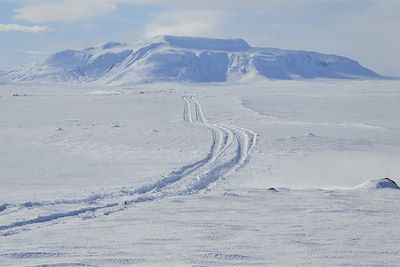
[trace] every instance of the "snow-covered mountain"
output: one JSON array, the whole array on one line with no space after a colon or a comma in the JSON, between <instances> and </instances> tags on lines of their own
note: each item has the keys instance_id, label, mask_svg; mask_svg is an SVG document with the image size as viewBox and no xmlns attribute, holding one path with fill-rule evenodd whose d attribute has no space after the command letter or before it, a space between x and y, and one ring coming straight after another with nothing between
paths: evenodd
<instances>
[{"instance_id":1,"label":"snow-covered mountain","mask_svg":"<svg viewBox=\"0 0 400 267\"><path fill-rule=\"evenodd\" d=\"M160 36L149 41L141 42L134 45L114 42L106 43L80 50L67 50L56 53L43 62L21 66L1 75L0 81L20 81L67 82L77 83L94 81L104 84L119 84L142 83L161 81L218 82L265 78L270 79L297 79L330 78L346 79L357 78L379 78L378 74L362 66L358 62L341 56L321 54L314 52L284 50L273 48L253 48L245 41L241 39L216 39L192 37Z\"/></svg>"}]
</instances>

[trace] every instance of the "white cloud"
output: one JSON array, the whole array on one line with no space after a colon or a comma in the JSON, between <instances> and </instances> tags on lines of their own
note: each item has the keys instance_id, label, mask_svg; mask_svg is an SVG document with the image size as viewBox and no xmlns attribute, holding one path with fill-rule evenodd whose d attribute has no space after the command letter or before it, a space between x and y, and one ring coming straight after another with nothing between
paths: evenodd
<instances>
[{"instance_id":1,"label":"white cloud","mask_svg":"<svg viewBox=\"0 0 400 267\"><path fill-rule=\"evenodd\" d=\"M98 0L71 1L65 0L61 0L59 1L42 1L30 2L26 5L20 8L15 10L16 14L13 18L37 23L61 21L66 22L77 21L102 15L116 10L117 6L116 1Z\"/></svg>"},{"instance_id":2,"label":"white cloud","mask_svg":"<svg viewBox=\"0 0 400 267\"><path fill-rule=\"evenodd\" d=\"M219 26L221 26L226 20L229 15L225 12L213 10L183 10L174 12L164 13L155 16L154 20L145 27L145 33L147 37L159 35L186 35L206 36L214 34Z\"/></svg>"},{"instance_id":3,"label":"white cloud","mask_svg":"<svg viewBox=\"0 0 400 267\"><path fill-rule=\"evenodd\" d=\"M17 31L21 32L38 33L48 30L49 29L45 26L37 26L39 25L31 26L27 26L16 24L0 24L0 32L6 32Z\"/></svg>"}]
</instances>

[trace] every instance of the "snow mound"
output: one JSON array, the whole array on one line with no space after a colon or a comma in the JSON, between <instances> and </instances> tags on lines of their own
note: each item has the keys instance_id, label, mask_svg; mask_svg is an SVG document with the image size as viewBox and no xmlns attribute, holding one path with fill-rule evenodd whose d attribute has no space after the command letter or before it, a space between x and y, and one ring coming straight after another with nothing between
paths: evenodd
<instances>
[{"instance_id":1,"label":"snow mound","mask_svg":"<svg viewBox=\"0 0 400 267\"><path fill-rule=\"evenodd\" d=\"M392 180L388 178L383 178L381 179L373 179L366 182L356 187L356 189L364 190L367 191L373 191L383 189L400 189L398 185Z\"/></svg>"},{"instance_id":2,"label":"snow mound","mask_svg":"<svg viewBox=\"0 0 400 267\"><path fill-rule=\"evenodd\" d=\"M275 48L254 48L242 39L218 39L194 37L170 36L157 36L151 40L133 45L114 42L105 43L95 46L79 50L65 50L54 54L42 62L21 66L0 75L0 81L14 82L25 81L76 83L83 83L94 82L102 84L124 85L157 82L232 82L265 79L281 79L285 80L323 78L336 79L381 78L378 74L362 66L358 62L344 57L333 55L326 55L314 52L282 50Z\"/></svg>"},{"instance_id":3,"label":"snow mound","mask_svg":"<svg viewBox=\"0 0 400 267\"><path fill-rule=\"evenodd\" d=\"M317 135L311 132L308 133L304 135L307 137L312 137L310 138L314 137L317 137Z\"/></svg>"}]
</instances>

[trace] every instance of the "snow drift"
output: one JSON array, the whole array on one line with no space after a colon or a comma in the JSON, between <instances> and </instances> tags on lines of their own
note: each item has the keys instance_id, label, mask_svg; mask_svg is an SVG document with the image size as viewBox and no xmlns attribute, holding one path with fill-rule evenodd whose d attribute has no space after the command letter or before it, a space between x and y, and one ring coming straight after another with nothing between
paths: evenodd
<instances>
[{"instance_id":1,"label":"snow drift","mask_svg":"<svg viewBox=\"0 0 400 267\"><path fill-rule=\"evenodd\" d=\"M359 78L379 78L378 74L362 66L358 62L341 56L320 54L315 52L282 50L274 48L253 48L245 41L241 39L218 39L191 37L160 36L151 40L133 45L114 42L107 43L79 50L66 50L54 54L42 62L18 67L0 75L0 80L11 82L20 81L63 82L81 83L97 81L102 84L117 84L146 83L158 81L218 82L235 81L246 79L301 79L324 78L344 79Z\"/></svg>"},{"instance_id":2,"label":"snow drift","mask_svg":"<svg viewBox=\"0 0 400 267\"><path fill-rule=\"evenodd\" d=\"M398 185L392 180L388 178L384 178L380 179L370 180L356 187L356 189L358 189L368 191L373 191L381 189L400 189Z\"/></svg>"}]
</instances>

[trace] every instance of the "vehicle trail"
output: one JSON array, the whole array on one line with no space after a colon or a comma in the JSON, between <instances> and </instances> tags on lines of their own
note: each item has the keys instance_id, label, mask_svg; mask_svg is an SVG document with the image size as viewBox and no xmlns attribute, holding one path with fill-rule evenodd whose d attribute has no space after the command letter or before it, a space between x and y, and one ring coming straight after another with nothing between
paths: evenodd
<instances>
[{"instance_id":1,"label":"vehicle trail","mask_svg":"<svg viewBox=\"0 0 400 267\"><path fill-rule=\"evenodd\" d=\"M231 124L209 123L206 118L201 104L194 96L184 95L182 99L184 103L183 114L183 121L198 127L206 127L211 133L211 144L207 155L197 161L185 165L152 183L142 185L136 188L123 188L112 192L95 194L84 198L72 199L61 199L50 201L27 202L18 205L9 203L0 213L1 220L5 216L10 216L10 223L0 225L0 235L14 234L24 230L28 230L35 225L40 225L52 221L82 216L89 213L94 217L112 214L126 209L143 202L149 202L167 197L196 193L206 189L210 189L212 185L246 164L256 143L256 133L246 129ZM27 211L33 211L37 209L38 217L21 219ZM55 212L44 214L49 210L56 210ZM33 216L28 212L28 216Z\"/></svg>"}]
</instances>

